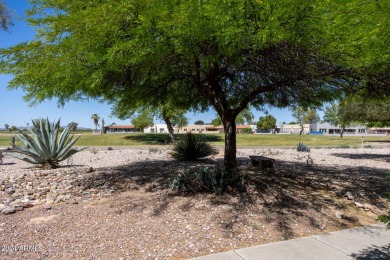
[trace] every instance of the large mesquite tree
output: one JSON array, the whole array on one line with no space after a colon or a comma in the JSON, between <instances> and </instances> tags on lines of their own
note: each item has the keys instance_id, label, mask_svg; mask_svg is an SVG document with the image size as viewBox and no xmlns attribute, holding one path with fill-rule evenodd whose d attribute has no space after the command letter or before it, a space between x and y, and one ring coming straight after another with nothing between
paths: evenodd
<instances>
[{"instance_id":1,"label":"large mesquite tree","mask_svg":"<svg viewBox=\"0 0 390 260\"><path fill-rule=\"evenodd\" d=\"M327 1L267 0L202 0L192 1L170 0L128 0L94 1L72 0L31 0L33 7L28 14L29 23L37 29L37 38L30 42L17 45L0 51L2 59L1 72L15 75L9 87L13 89L20 87L26 91L26 98L32 103L55 97L62 104L69 100L80 100L90 97L112 101L136 104L153 104L164 98L172 98L175 107L196 100L205 101L217 111L225 129L225 150L224 161L227 171L227 182L234 181L236 161L236 129L235 120L238 114L249 105L260 109L266 105L284 107L296 104L304 106L318 105L339 96L342 91L369 86L373 89L387 86L389 71L389 6L386 1L376 0Z\"/></svg>"}]
</instances>

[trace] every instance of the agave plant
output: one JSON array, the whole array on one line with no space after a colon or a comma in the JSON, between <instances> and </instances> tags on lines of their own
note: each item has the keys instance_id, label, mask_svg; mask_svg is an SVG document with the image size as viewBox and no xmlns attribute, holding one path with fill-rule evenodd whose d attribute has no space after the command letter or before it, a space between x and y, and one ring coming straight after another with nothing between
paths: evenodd
<instances>
[{"instance_id":1,"label":"agave plant","mask_svg":"<svg viewBox=\"0 0 390 260\"><path fill-rule=\"evenodd\" d=\"M23 131L17 128L13 131L17 140L21 142L24 146L14 145L12 150L5 152L9 155L32 164L40 164L45 169L53 169L59 167L59 162L63 161L78 152L87 148L71 148L80 137L75 138L71 134L74 127L71 125L65 128L59 137L60 127L60 120L56 123L50 123L48 119L42 119L35 122L32 120L33 126L31 130L29 129L30 135Z\"/></svg>"},{"instance_id":2,"label":"agave plant","mask_svg":"<svg viewBox=\"0 0 390 260\"><path fill-rule=\"evenodd\" d=\"M181 160L194 160L214 154L219 153L216 149L207 142L200 138L194 135L189 132L173 145L173 152L170 154L173 158Z\"/></svg>"}]
</instances>

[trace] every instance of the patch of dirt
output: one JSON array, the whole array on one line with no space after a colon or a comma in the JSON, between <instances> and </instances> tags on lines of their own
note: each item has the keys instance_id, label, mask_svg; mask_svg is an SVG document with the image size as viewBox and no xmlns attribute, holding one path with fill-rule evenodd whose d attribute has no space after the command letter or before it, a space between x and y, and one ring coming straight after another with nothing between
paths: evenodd
<instances>
[{"instance_id":1,"label":"patch of dirt","mask_svg":"<svg viewBox=\"0 0 390 260\"><path fill-rule=\"evenodd\" d=\"M28 223L31 224L39 224L51 221L58 216L56 215L48 215L50 216L45 216L41 217L31 218Z\"/></svg>"}]
</instances>

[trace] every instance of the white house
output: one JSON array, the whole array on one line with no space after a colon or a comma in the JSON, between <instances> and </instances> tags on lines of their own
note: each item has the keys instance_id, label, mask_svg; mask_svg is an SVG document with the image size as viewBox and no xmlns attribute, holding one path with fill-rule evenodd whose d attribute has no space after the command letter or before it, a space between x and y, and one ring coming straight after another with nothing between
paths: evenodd
<instances>
[{"instance_id":1,"label":"white house","mask_svg":"<svg viewBox=\"0 0 390 260\"><path fill-rule=\"evenodd\" d=\"M168 129L166 124L155 124L152 126L150 126L144 129L144 133L169 133Z\"/></svg>"},{"instance_id":2,"label":"white house","mask_svg":"<svg viewBox=\"0 0 390 260\"><path fill-rule=\"evenodd\" d=\"M326 135L339 134L341 133L341 127L335 126L328 123L314 123L316 124L311 124L309 125L310 129L310 132L315 132L322 133ZM352 135L356 135L367 134L368 130L367 131L367 127L361 125L357 125L355 126L350 126L345 128L344 134L346 135L350 134Z\"/></svg>"}]
</instances>

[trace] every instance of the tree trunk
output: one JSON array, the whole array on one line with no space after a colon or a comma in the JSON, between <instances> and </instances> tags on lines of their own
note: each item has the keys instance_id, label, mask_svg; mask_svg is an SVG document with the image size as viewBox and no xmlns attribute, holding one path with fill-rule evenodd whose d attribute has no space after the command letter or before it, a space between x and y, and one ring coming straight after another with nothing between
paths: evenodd
<instances>
[{"instance_id":1,"label":"tree trunk","mask_svg":"<svg viewBox=\"0 0 390 260\"><path fill-rule=\"evenodd\" d=\"M340 135L341 137L342 140L343 138L343 136L345 129L346 128L342 127Z\"/></svg>"},{"instance_id":2,"label":"tree trunk","mask_svg":"<svg viewBox=\"0 0 390 260\"><path fill-rule=\"evenodd\" d=\"M228 184L232 184L236 181L237 177L236 162L236 127L235 118L230 116L231 117L224 117L223 120L224 129L225 137L225 145L224 164L227 176L226 175L226 180Z\"/></svg>"},{"instance_id":3,"label":"tree trunk","mask_svg":"<svg viewBox=\"0 0 390 260\"><path fill-rule=\"evenodd\" d=\"M167 125L169 135L168 136L168 143L173 143L174 141L174 132L171 120L167 117L164 117L164 120Z\"/></svg>"}]
</instances>

